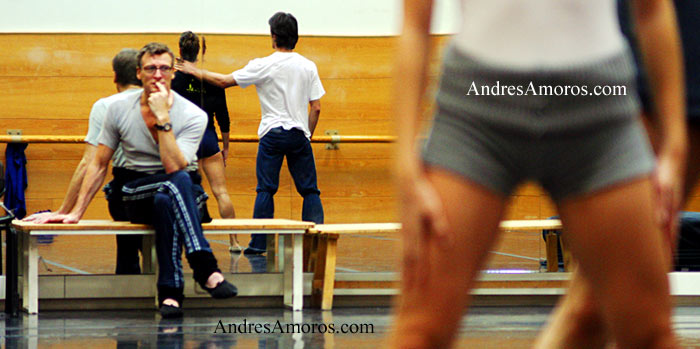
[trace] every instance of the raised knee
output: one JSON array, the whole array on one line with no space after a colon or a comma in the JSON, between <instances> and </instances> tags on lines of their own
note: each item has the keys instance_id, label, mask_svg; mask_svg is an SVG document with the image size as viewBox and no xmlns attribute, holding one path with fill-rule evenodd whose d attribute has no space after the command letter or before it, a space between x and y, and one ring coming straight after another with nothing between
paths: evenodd
<instances>
[{"instance_id":1,"label":"raised knee","mask_svg":"<svg viewBox=\"0 0 700 349\"><path fill-rule=\"evenodd\" d=\"M156 192L155 196L154 197L154 206L157 207L170 207L171 201L170 196L165 193L161 192Z\"/></svg>"},{"instance_id":2,"label":"raised knee","mask_svg":"<svg viewBox=\"0 0 700 349\"><path fill-rule=\"evenodd\" d=\"M170 182L185 184L186 186L187 184L191 185L192 181L190 176L186 171L182 170L171 173Z\"/></svg>"}]
</instances>

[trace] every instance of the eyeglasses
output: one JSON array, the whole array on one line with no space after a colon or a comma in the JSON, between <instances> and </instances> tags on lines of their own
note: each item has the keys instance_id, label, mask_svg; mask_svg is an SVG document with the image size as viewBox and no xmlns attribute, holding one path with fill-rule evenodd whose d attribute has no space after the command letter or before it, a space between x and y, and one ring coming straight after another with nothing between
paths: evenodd
<instances>
[{"instance_id":1,"label":"eyeglasses","mask_svg":"<svg viewBox=\"0 0 700 349\"><path fill-rule=\"evenodd\" d=\"M150 75L152 75L156 73L156 71L160 70L162 75L168 75L172 72L173 68L173 67L165 65L161 66L150 65L142 68L143 71Z\"/></svg>"}]
</instances>

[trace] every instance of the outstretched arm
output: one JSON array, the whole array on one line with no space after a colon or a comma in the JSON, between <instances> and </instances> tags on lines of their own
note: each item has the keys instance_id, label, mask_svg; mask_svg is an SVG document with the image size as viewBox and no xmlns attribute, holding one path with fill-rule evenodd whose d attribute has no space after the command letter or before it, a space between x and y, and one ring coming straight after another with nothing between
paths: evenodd
<instances>
[{"instance_id":1,"label":"outstretched arm","mask_svg":"<svg viewBox=\"0 0 700 349\"><path fill-rule=\"evenodd\" d=\"M194 62L184 61L177 61L175 65L175 69L194 76L201 80L205 81L219 87L224 88L235 86L238 85L232 74L226 74L228 75L208 71L197 67Z\"/></svg>"}]
</instances>

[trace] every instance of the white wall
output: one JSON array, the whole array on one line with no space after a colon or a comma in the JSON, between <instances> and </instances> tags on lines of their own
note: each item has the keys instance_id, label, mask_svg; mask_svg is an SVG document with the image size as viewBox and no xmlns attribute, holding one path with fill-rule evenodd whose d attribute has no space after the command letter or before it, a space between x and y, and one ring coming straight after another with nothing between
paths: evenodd
<instances>
[{"instance_id":1,"label":"white wall","mask_svg":"<svg viewBox=\"0 0 700 349\"><path fill-rule=\"evenodd\" d=\"M127 33L177 33L187 30L206 33L269 34L267 21L272 14L278 11L292 12L299 21L300 35L345 36L375 36L394 35L399 33L402 13L402 1L398 0L184 0L163 1L131 0L105 1L101 0L0 0L0 32L8 32ZM457 0L436 0L433 33L453 33L456 27L453 15L457 13Z\"/></svg>"}]
</instances>

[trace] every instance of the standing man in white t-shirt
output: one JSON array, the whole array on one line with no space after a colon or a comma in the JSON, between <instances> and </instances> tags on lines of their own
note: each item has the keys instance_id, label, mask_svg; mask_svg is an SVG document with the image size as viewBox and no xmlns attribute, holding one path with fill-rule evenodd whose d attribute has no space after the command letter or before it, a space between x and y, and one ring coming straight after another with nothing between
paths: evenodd
<instances>
[{"instance_id":1,"label":"standing man in white t-shirt","mask_svg":"<svg viewBox=\"0 0 700 349\"><path fill-rule=\"evenodd\" d=\"M302 214L302 220L323 223L324 217L317 181L315 164L310 141L318 121L320 113L320 99L325 93L318 74L316 66L313 62L293 51L298 40L298 28L296 19L289 13L278 12L269 19L272 43L274 53L266 57L252 60L243 68L227 75L207 71L196 67L193 63L185 61L176 64L176 69L202 78L209 83L225 88L238 85L244 88L250 85L256 86L261 106L261 121L258 131L260 139L256 164L257 186L257 195L254 210L254 218L274 218L274 206L273 197L278 188L281 165L285 156L297 189L304 199ZM250 254L260 254L266 252L266 241L264 235L253 234L249 246L243 253Z\"/></svg>"}]
</instances>

